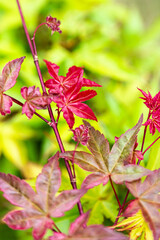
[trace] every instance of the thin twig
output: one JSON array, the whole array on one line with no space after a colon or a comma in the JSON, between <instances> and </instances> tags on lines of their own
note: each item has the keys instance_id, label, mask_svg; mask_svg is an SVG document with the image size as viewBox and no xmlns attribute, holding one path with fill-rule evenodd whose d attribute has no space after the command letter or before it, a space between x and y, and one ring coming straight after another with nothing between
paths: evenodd
<instances>
[{"instance_id":1,"label":"thin twig","mask_svg":"<svg viewBox=\"0 0 160 240\"><path fill-rule=\"evenodd\" d=\"M119 206L119 208L121 208L121 204L119 200L118 196L114 187L111 177L109 175L109 179L113 190L117 201Z\"/></svg>"},{"instance_id":2,"label":"thin twig","mask_svg":"<svg viewBox=\"0 0 160 240\"><path fill-rule=\"evenodd\" d=\"M77 142L77 143L74 150L72 160L71 164L72 162L72 167L74 180L76 181L76 176L74 164L74 159L76 150L79 144L79 142Z\"/></svg>"},{"instance_id":3,"label":"thin twig","mask_svg":"<svg viewBox=\"0 0 160 240\"><path fill-rule=\"evenodd\" d=\"M153 146L155 142L158 142L156 141L160 139L160 135L147 149L142 153L144 155L150 148L151 147Z\"/></svg>"},{"instance_id":4,"label":"thin twig","mask_svg":"<svg viewBox=\"0 0 160 240\"><path fill-rule=\"evenodd\" d=\"M127 200L129 193L129 189L126 194L125 198L120 208L117 216L115 221L114 225L116 225L122 212Z\"/></svg>"}]
</instances>

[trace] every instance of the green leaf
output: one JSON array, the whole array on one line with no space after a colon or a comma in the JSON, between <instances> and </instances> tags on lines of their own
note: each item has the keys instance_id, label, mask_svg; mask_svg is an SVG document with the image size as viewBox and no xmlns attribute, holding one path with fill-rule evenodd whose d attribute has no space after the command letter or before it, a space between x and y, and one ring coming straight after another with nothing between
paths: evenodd
<instances>
[{"instance_id":1,"label":"green leaf","mask_svg":"<svg viewBox=\"0 0 160 240\"><path fill-rule=\"evenodd\" d=\"M65 216L57 218L53 218L55 223L62 232L67 233L70 225L79 215L79 213L76 205L75 207L65 213Z\"/></svg>"},{"instance_id":2,"label":"green leaf","mask_svg":"<svg viewBox=\"0 0 160 240\"><path fill-rule=\"evenodd\" d=\"M87 193L81 199L83 206L85 212L89 210L91 211L90 214L88 223L91 224L102 224L104 220L104 217L114 222L118 212L115 206L116 206L116 201L114 197L114 194L112 190L110 185L106 185L104 186L100 185L90 189L89 189Z\"/></svg>"},{"instance_id":3,"label":"green leaf","mask_svg":"<svg viewBox=\"0 0 160 240\"><path fill-rule=\"evenodd\" d=\"M118 209L116 209L115 204L116 204L113 200L107 201L103 200L101 204L102 210L101 210L105 216L107 218L111 219L112 222L114 222L116 218L118 211Z\"/></svg>"}]
</instances>

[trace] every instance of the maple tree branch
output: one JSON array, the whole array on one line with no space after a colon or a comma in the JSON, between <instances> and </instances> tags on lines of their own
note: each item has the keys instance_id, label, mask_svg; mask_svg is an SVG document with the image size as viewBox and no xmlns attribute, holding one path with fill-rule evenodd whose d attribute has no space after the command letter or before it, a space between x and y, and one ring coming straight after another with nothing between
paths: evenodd
<instances>
[{"instance_id":1,"label":"maple tree branch","mask_svg":"<svg viewBox=\"0 0 160 240\"><path fill-rule=\"evenodd\" d=\"M24 30L27 38L28 42L32 55L34 55L34 52L30 37L28 32L24 18L21 7L19 1L20 0L16 0L19 11L21 18Z\"/></svg>"},{"instance_id":2,"label":"maple tree branch","mask_svg":"<svg viewBox=\"0 0 160 240\"><path fill-rule=\"evenodd\" d=\"M109 179L113 190L117 201L119 206L119 208L121 208L121 204L119 200L118 196L114 187L111 177L109 175Z\"/></svg>"},{"instance_id":3,"label":"maple tree branch","mask_svg":"<svg viewBox=\"0 0 160 240\"><path fill-rule=\"evenodd\" d=\"M44 83L41 72L37 55L36 46L37 45L33 46L28 32L27 28L22 11L19 1L20 0L16 0L18 7L22 22L23 27L29 44L34 61L38 74L41 84L43 92L44 93L46 93L46 91ZM52 124L51 128L52 127L56 136L57 141L59 145L60 149L61 152L65 152L65 150L59 133L56 122L55 121L52 110L50 104L48 107L48 110ZM70 179L71 184L73 188L73 189L77 189L77 185L76 184L73 180L73 176L72 173L71 168L67 160L65 159L64 158L65 163ZM80 214L83 214L83 210L80 201L77 203Z\"/></svg>"}]
</instances>

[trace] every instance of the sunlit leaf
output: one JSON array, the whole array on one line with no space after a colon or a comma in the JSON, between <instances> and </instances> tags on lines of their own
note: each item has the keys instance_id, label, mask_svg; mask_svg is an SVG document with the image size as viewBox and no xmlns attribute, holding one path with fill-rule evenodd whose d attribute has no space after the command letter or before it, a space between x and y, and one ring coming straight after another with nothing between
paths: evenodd
<instances>
[{"instance_id":1,"label":"sunlit leaf","mask_svg":"<svg viewBox=\"0 0 160 240\"><path fill-rule=\"evenodd\" d=\"M80 216L71 224L68 235L66 235L62 233L54 233L52 237L49 238L49 240L58 240L62 239L67 240L71 239L72 240L85 239L102 240L106 239L109 240L118 239L123 240L127 240L128 238L127 236L120 234L102 225L91 225L85 228L83 228L83 225L87 223L89 213L86 213Z\"/></svg>"},{"instance_id":2,"label":"sunlit leaf","mask_svg":"<svg viewBox=\"0 0 160 240\"><path fill-rule=\"evenodd\" d=\"M87 188L91 188L102 183L105 185L108 181L110 176L114 182L118 184L122 184L125 180L126 181L130 182L140 178L145 175L149 175L150 171L140 166L133 164L129 164L125 165L126 159L133 155L134 146L137 135L142 123L142 115L140 120L134 127L123 134L120 137L115 143L109 153L109 146L108 142L105 138L104 135L97 131L92 127L89 128L89 135L90 139L88 142L88 149L93 153L91 154L86 152L82 152L74 151L76 152L68 151L59 155L72 161L74 153L74 163L78 164L82 168L93 173L86 178L83 183L81 187Z\"/></svg>"},{"instance_id":3,"label":"sunlit leaf","mask_svg":"<svg viewBox=\"0 0 160 240\"><path fill-rule=\"evenodd\" d=\"M123 220L114 226L113 228L119 228L116 230L121 231L130 230L130 239L135 240L139 239L144 240L142 239L149 240L154 240L152 232L149 227L142 214L142 213L140 209L138 212L131 217L127 217L129 218Z\"/></svg>"}]
</instances>

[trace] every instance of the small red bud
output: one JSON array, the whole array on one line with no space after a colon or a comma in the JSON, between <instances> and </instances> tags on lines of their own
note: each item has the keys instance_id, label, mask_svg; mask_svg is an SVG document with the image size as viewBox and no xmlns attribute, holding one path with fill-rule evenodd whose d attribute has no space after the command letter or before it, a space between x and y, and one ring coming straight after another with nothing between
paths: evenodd
<instances>
[{"instance_id":1,"label":"small red bud","mask_svg":"<svg viewBox=\"0 0 160 240\"><path fill-rule=\"evenodd\" d=\"M56 19L58 18L54 18L50 16L49 16L47 17L46 18L46 23L48 27L52 30L52 34L57 31L57 32L62 33L62 30L61 32L59 25L60 27L61 22L58 20Z\"/></svg>"}]
</instances>

